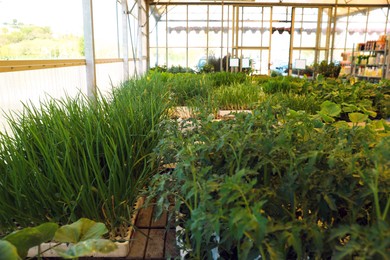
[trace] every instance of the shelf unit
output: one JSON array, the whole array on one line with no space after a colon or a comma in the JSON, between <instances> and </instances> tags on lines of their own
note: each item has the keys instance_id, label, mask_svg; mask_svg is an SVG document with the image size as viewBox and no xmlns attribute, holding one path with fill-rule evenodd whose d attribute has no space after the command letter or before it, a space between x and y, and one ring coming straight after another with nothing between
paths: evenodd
<instances>
[{"instance_id":1,"label":"shelf unit","mask_svg":"<svg viewBox=\"0 0 390 260\"><path fill-rule=\"evenodd\" d=\"M359 79L364 80L375 82L390 76L389 67L389 60L388 41L386 37L383 42L375 41L369 41L363 44L358 44L357 47L353 46L351 68L351 75Z\"/></svg>"}]
</instances>

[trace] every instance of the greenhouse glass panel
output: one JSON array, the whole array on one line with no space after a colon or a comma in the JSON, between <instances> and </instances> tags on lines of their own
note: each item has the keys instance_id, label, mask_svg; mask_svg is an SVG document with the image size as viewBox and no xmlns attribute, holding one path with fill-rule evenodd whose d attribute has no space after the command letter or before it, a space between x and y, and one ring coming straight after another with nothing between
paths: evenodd
<instances>
[{"instance_id":1,"label":"greenhouse glass panel","mask_svg":"<svg viewBox=\"0 0 390 260\"><path fill-rule=\"evenodd\" d=\"M167 65L168 67L177 66L187 67L186 54L187 56L187 48L180 48L176 47L174 48L168 48L167 51L168 51L167 56Z\"/></svg>"},{"instance_id":2,"label":"greenhouse glass panel","mask_svg":"<svg viewBox=\"0 0 390 260\"><path fill-rule=\"evenodd\" d=\"M271 52L271 62L270 60L272 70L277 70L277 68L287 68L289 61L290 41L291 25L291 21L292 7L273 7L273 16L272 18L273 22L272 24L273 32L271 36L272 37Z\"/></svg>"},{"instance_id":3,"label":"greenhouse glass panel","mask_svg":"<svg viewBox=\"0 0 390 260\"><path fill-rule=\"evenodd\" d=\"M207 43L208 21L208 9L206 5L198 6L191 6L188 10L188 47L207 47Z\"/></svg>"},{"instance_id":4,"label":"greenhouse glass panel","mask_svg":"<svg viewBox=\"0 0 390 260\"><path fill-rule=\"evenodd\" d=\"M361 11L356 11L352 9L351 9L349 17L348 27L349 29L349 34L358 35L360 35L360 39L361 43L366 41L366 37L367 29L366 25L369 14L369 10L365 9Z\"/></svg>"},{"instance_id":5,"label":"greenhouse glass panel","mask_svg":"<svg viewBox=\"0 0 390 260\"><path fill-rule=\"evenodd\" d=\"M167 25L167 20L166 22L167 17L165 12L166 6L151 6L151 13L149 23L149 32L150 46L153 47L166 47Z\"/></svg>"},{"instance_id":6,"label":"greenhouse glass panel","mask_svg":"<svg viewBox=\"0 0 390 260\"><path fill-rule=\"evenodd\" d=\"M207 45L207 26L202 26L202 28L197 27L193 27L191 26L189 31L188 34L188 46L191 47L206 47Z\"/></svg>"},{"instance_id":7,"label":"greenhouse glass panel","mask_svg":"<svg viewBox=\"0 0 390 260\"><path fill-rule=\"evenodd\" d=\"M227 55L222 48L209 48L209 57L211 57L218 60L221 58L225 57Z\"/></svg>"},{"instance_id":8,"label":"greenhouse glass panel","mask_svg":"<svg viewBox=\"0 0 390 260\"><path fill-rule=\"evenodd\" d=\"M318 15L318 8L296 8L295 19L294 41L293 46L296 47L314 47L316 44L317 27Z\"/></svg>"},{"instance_id":9,"label":"greenhouse glass panel","mask_svg":"<svg viewBox=\"0 0 390 260\"><path fill-rule=\"evenodd\" d=\"M168 32L167 39L169 48L176 47L187 47L187 6L183 5L184 6L170 6L168 9Z\"/></svg>"},{"instance_id":10,"label":"greenhouse glass panel","mask_svg":"<svg viewBox=\"0 0 390 260\"><path fill-rule=\"evenodd\" d=\"M270 61L269 60L269 51L267 50L261 50L260 53L260 67L259 74L267 75L268 73L268 69Z\"/></svg>"},{"instance_id":11,"label":"greenhouse glass panel","mask_svg":"<svg viewBox=\"0 0 390 260\"><path fill-rule=\"evenodd\" d=\"M346 45L347 29L349 33L350 32L353 32L354 28L350 27L350 17L352 16L348 16L349 11L347 10L350 8L338 8L338 11L340 11L347 14L346 16L343 16L338 19L337 18L335 34L334 48L339 48L343 49L347 47Z\"/></svg>"},{"instance_id":12,"label":"greenhouse glass panel","mask_svg":"<svg viewBox=\"0 0 390 260\"><path fill-rule=\"evenodd\" d=\"M333 53L333 57L334 57L332 61L333 62L337 63L342 60L342 55L344 52L344 50L342 49L334 49Z\"/></svg>"},{"instance_id":13,"label":"greenhouse glass panel","mask_svg":"<svg viewBox=\"0 0 390 260\"><path fill-rule=\"evenodd\" d=\"M318 57L319 57L318 60L319 62L323 61L327 59L326 56L326 51L320 51Z\"/></svg>"},{"instance_id":14,"label":"greenhouse glass panel","mask_svg":"<svg viewBox=\"0 0 390 260\"><path fill-rule=\"evenodd\" d=\"M115 58L119 57L118 38L118 30L117 9L117 0L111 0L109 1L94 1L93 7L94 23L94 36L95 52L96 58ZM136 42L135 37L136 39L138 24L134 19L130 19L131 28L129 31L129 37L133 38L133 42ZM131 51L130 51L128 56L132 56Z\"/></svg>"},{"instance_id":15,"label":"greenhouse glass panel","mask_svg":"<svg viewBox=\"0 0 390 260\"><path fill-rule=\"evenodd\" d=\"M367 40L377 40L380 36L381 35L385 34L386 26L386 19L388 11L388 8L381 8L377 9L374 9L370 10L368 21L367 32Z\"/></svg>"},{"instance_id":16,"label":"greenhouse glass panel","mask_svg":"<svg viewBox=\"0 0 390 260\"><path fill-rule=\"evenodd\" d=\"M322 12L321 23L321 31L316 33L321 33L320 38L320 47L322 48L326 48L327 44L327 31L329 19L330 19L328 14L329 14L331 9L329 8L324 8Z\"/></svg>"},{"instance_id":17,"label":"greenhouse glass panel","mask_svg":"<svg viewBox=\"0 0 390 260\"><path fill-rule=\"evenodd\" d=\"M347 5L370 5L374 4L381 5L388 5L388 0L350 0L346 1L326 0L281 0L283 1L277 0L249 0L244 2L263 4L309 4L315 6L326 4L329 5L334 5L337 3L340 5L344 4ZM163 2L168 2L172 4L177 3L199 3L199 0L185 0L187 1L181 0L166 0ZM202 3L208 3L222 2L222 0L202 0ZM157 2L161 3L163 0L154 0L151 2ZM225 0L224 2L230 2Z\"/></svg>"},{"instance_id":18,"label":"greenhouse glass panel","mask_svg":"<svg viewBox=\"0 0 390 260\"><path fill-rule=\"evenodd\" d=\"M208 34L208 43L209 47L222 47L221 44L221 39L222 33L221 26L221 22L210 22L210 26ZM226 43L223 43L223 45L226 45Z\"/></svg>"},{"instance_id":19,"label":"greenhouse glass panel","mask_svg":"<svg viewBox=\"0 0 390 260\"><path fill-rule=\"evenodd\" d=\"M189 48L188 51L188 67L190 68L198 71L207 61L207 53L205 48Z\"/></svg>"},{"instance_id":20,"label":"greenhouse glass panel","mask_svg":"<svg viewBox=\"0 0 390 260\"><path fill-rule=\"evenodd\" d=\"M222 26L222 8L219 6L209 6L209 20L208 41L208 46L211 47L221 47L227 44L222 42L221 41L222 33L224 28L228 26L227 22L223 22L223 29Z\"/></svg>"},{"instance_id":21,"label":"greenhouse glass panel","mask_svg":"<svg viewBox=\"0 0 390 260\"><path fill-rule=\"evenodd\" d=\"M293 67L295 67L294 63L295 65L296 60L305 60L306 64L306 66L312 66L314 63L315 51L313 50L294 50L293 53L292 57Z\"/></svg>"},{"instance_id":22,"label":"greenhouse glass panel","mask_svg":"<svg viewBox=\"0 0 390 260\"><path fill-rule=\"evenodd\" d=\"M240 14L242 15L242 19L240 23L241 29L243 30L243 34L239 38L239 42L242 42L242 46L259 46L261 43L261 37L262 19L263 15L262 14L262 7L241 7Z\"/></svg>"},{"instance_id":23,"label":"greenhouse glass panel","mask_svg":"<svg viewBox=\"0 0 390 260\"><path fill-rule=\"evenodd\" d=\"M187 34L185 30L181 30L183 31L174 31L168 32L167 38L168 40L168 46L169 48L178 47L186 47L187 45Z\"/></svg>"},{"instance_id":24,"label":"greenhouse glass panel","mask_svg":"<svg viewBox=\"0 0 390 260\"><path fill-rule=\"evenodd\" d=\"M248 50L244 49L242 52L242 57L245 58L249 58L251 61L251 67L253 71L251 72L254 74L268 74L268 50Z\"/></svg>"},{"instance_id":25,"label":"greenhouse glass panel","mask_svg":"<svg viewBox=\"0 0 390 260\"><path fill-rule=\"evenodd\" d=\"M261 9L263 9L262 13L263 17L262 25L260 29L261 31L261 46L266 47L268 47L271 34L271 26L270 17L272 8L270 7L264 7Z\"/></svg>"},{"instance_id":26,"label":"greenhouse glass panel","mask_svg":"<svg viewBox=\"0 0 390 260\"><path fill-rule=\"evenodd\" d=\"M150 66L153 67L158 66L162 66L167 64L166 57L166 48L150 48Z\"/></svg>"}]
</instances>

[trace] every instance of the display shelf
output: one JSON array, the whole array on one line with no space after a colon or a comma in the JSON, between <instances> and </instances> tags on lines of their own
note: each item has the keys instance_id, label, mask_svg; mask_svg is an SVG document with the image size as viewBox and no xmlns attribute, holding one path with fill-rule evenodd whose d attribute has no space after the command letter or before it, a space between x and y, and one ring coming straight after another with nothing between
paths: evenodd
<instances>
[{"instance_id":1,"label":"display shelf","mask_svg":"<svg viewBox=\"0 0 390 260\"><path fill-rule=\"evenodd\" d=\"M365 43L361 43L353 46L352 56L351 63L351 75L357 78L372 81L378 81L386 77L388 69L388 41L385 36L381 36L378 41L369 41Z\"/></svg>"}]
</instances>

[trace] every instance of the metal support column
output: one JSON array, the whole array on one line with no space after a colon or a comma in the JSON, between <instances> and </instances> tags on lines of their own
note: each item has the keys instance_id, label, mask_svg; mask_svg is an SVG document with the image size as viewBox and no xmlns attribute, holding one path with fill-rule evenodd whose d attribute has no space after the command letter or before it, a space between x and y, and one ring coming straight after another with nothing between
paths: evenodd
<instances>
[{"instance_id":1,"label":"metal support column","mask_svg":"<svg viewBox=\"0 0 390 260\"><path fill-rule=\"evenodd\" d=\"M347 17L346 26L346 30L344 42L344 52L346 52L347 46L347 40L348 36L349 32L348 34L349 23L350 11L350 7L348 7Z\"/></svg>"},{"instance_id":2,"label":"metal support column","mask_svg":"<svg viewBox=\"0 0 390 260\"><path fill-rule=\"evenodd\" d=\"M123 68L123 80L125 81L129 79L129 51L128 49L129 45L128 36L128 9L127 0L123 0L121 1L122 13L122 48Z\"/></svg>"},{"instance_id":3,"label":"metal support column","mask_svg":"<svg viewBox=\"0 0 390 260\"><path fill-rule=\"evenodd\" d=\"M314 59L314 63L319 63L320 51L321 46L322 28L323 10L323 8L318 8L317 25L316 33L317 31L316 37L315 54ZM301 33L302 35L302 32Z\"/></svg>"},{"instance_id":4,"label":"metal support column","mask_svg":"<svg viewBox=\"0 0 390 260\"><path fill-rule=\"evenodd\" d=\"M235 37L235 42L234 46L235 50L235 55L238 59L239 57L238 49L239 39L239 11L240 7L237 5L235 5Z\"/></svg>"},{"instance_id":5,"label":"metal support column","mask_svg":"<svg viewBox=\"0 0 390 260\"><path fill-rule=\"evenodd\" d=\"M338 4L338 0L336 0L336 3L334 9L333 20L332 37L332 44L330 50L330 61L333 61L333 53L335 46L336 26L337 28L337 14Z\"/></svg>"},{"instance_id":6,"label":"metal support column","mask_svg":"<svg viewBox=\"0 0 390 260\"><path fill-rule=\"evenodd\" d=\"M83 13L84 35L84 42L86 65L86 72L87 94L88 97L96 97L97 90L96 81L96 66L95 55L94 36L93 17L92 0L82 0L83 8Z\"/></svg>"},{"instance_id":7,"label":"metal support column","mask_svg":"<svg viewBox=\"0 0 390 260\"><path fill-rule=\"evenodd\" d=\"M144 24L145 18L148 14L144 14L144 12L142 4L142 0L137 0L138 12L138 24L137 35L138 49L137 47L138 52L137 55L139 60L138 61L138 71L139 75L143 75L145 71L144 66L144 56L143 54L144 44L143 38L144 40Z\"/></svg>"},{"instance_id":8,"label":"metal support column","mask_svg":"<svg viewBox=\"0 0 390 260\"><path fill-rule=\"evenodd\" d=\"M270 26L269 31L270 29L269 43L268 60L268 75L271 75L271 54L272 38L273 32L272 28L273 22L273 8L271 5L270 10Z\"/></svg>"},{"instance_id":9,"label":"metal support column","mask_svg":"<svg viewBox=\"0 0 390 260\"><path fill-rule=\"evenodd\" d=\"M206 25L206 55L208 61L209 55L209 11L209 7L211 6L207 5L207 16L206 20L207 18Z\"/></svg>"},{"instance_id":10,"label":"metal support column","mask_svg":"<svg viewBox=\"0 0 390 260\"><path fill-rule=\"evenodd\" d=\"M169 44L168 40L169 38L168 31L169 33L168 26L168 16L169 14L168 9L168 5L166 5L166 13L165 30L165 34L166 32L165 39L165 62L167 69L170 66L168 58L169 57L168 48L168 42Z\"/></svg>"},{"instance_id":11,"label":"metal support column","mask_svg":"<svg viewBox=\"0 0 390 260\"><path fill-rule=\"evenodd\" d=\"M366 11L366 21L365 28L364 41L362 42L366 42L367 40L368 24L369 20L370 8L367 8Z\"/></svg>"},{"instance_id":12,"label":"metal support column","mask_svg":"<svg viewBox=\"0 0 390 260\"><path fill-rule=\"evenodd\" d=\"M290 36L290 41L289 56L288 71L288 75L292 75L292 70L293 48L294 37L295 27L295 7L292 7L291 21Z\"/></svg>"},{"instance_id":13,"label":"metal support column","mask_svg":"<svg viewBox=\"0 0 390 260\"><path fill-rule=\"evenodd\" d=\"M221 59L220 60L220 70L223 71L223 70L227 71L228 57L227 53L226 55L226 68L223 68L223 45L224 27L224 0L222 0L221 5L221 38L220 55Z\"/></svg>"},{"instance_id":14,"label":"metal support column","mask_svg":"<svg viewBox=\"0 0 390 260\"><path fill-rule=\"evenodd\" d=\"M146 30L145 28L146 34L146 70L149 70L150 68L150 29L149 25L150 11L150 6L148 1L146 1L145 4L146 4L145 8L147 9L145 10L146 16ZM158 35L158 31L157 24L159 22L156 22L156 35ZM156 49L157 51L158 49L158 45ZM157 52L157 58L158 56L158 50ZM158 61L158 58L157 59Z\"/></svg>"},{"instance_id":15,"label":"metal support column","mask_svg":"<svg viewBox=\"0 0 390 260\"><path fill-rule=\"evenodd\" d=\"M330 41L331 29L333 17L333 9L329 8L328 11L329 9L328 13L330 14L328 19L326 35L326 40L325 55L324 60L329 61L329 57Z\"/></svg>"},{"instance_id":16,"label":"metal support column","mask_svg":"<svg viewBox=\"0 0 390 260\"><path fill-rule=\"evenodd\" d=\"M187 3L186 8L186 68L188 68L188 58L189 56L188 57L189 43L189 18L188 20L189 16L189 6ZM208 59L208 57L205 58Z\"/></svg>"}]
</instances>

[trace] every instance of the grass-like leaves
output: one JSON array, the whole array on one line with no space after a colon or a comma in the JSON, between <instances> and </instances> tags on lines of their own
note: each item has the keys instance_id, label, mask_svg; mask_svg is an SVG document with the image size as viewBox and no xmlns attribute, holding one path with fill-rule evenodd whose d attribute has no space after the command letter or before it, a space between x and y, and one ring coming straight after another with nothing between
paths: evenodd
<instances>
[{"instance_id":1,"label":"grass-like leaves","mask_svg":"<svg viewBox=\"0 0 390 260\"><path fill-rule=\"evenodd\" d=\"M151 176L157 171L158 163L152 152L160 138L159 124L167 114L167 94L155 79L141 79L127 82L113 91L112 95L108 97L100 96L94 100L80 95L77 99L48 100L37 107L27 104L22 114L10 118L11 133L2 135L0 142L0 184L1 188L0 225L3 229L14 225L15 221L25 227L35 223L50 221L65 224L84 217L105 223L110 230L110 236L120 235L125 236L135 201Z\"/></svg>"}]
</instances>

